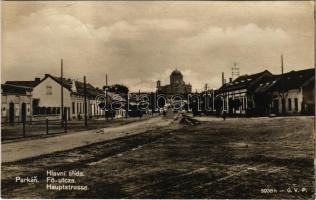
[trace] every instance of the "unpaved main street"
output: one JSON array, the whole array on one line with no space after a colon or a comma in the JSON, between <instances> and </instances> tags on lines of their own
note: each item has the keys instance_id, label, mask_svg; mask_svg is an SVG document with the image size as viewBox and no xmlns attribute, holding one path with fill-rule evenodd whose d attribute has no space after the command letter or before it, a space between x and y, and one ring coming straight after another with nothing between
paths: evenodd
<instances>
[{"instance_id":1,"label":"unpaved main street","mask_svg":"<svg viewBox=\"0 0 316 200\"><path fill-rule=\"evenodd\" d=\"M313 155L314 151L313 128L313 117L285 117L283 118L264 118L230 119L223 121L216 118L197 118L202 123L195 125L179 124L179 120L175 120L171 124L154 129L146 129L141 133L107 141L100 142L86 146L29 159L2 164L2 197L11 198L107 198L289 198L293 199L302 198L313 198L314 178ZM46 171L51 169L58 171L63 170L78 170L83 172L84 176L76 179L76 184L88 185L89 191L54 191L46 189ZM38 176L40 183L21 184L15 182L15 176ZM275 191L269 194L264 191Z\"/></svg>"},{"instance_id":2,"label":"unpaved main street","mask_svg":"<svg viewBox=\"0 0 316 200\"><path fill-rule=\"evenodd\" d=\"M42 138L37 138L25 141L21 141L10 143L2 144L1 153L2 151L2 163L11 162L19 160L33 157L47 154L55 152L62 151L84 146L95 143L109 140L145 132L145 131L161 127L170 125L173 119L169 118L154 117L142 121L138 121L124 125L114 127L110 127L94 130L90 130L59 135L54 137Z\"/></svg>"}]
</instances>

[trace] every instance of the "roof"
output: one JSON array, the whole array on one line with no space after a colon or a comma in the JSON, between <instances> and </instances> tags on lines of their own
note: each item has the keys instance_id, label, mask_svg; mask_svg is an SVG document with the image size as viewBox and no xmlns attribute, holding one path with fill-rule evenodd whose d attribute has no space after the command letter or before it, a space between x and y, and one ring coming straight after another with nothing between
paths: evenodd
<instances>
[{"instance_id":1,"label":"roof","mask_svg":"<svg viewBox=\"0 0 316 200\"><path fill-rule=\"evenodd\" d=\"M89 83L86 84L87 91L87 95L90 96L94 96L94 97L102 93L102 94L105 93L101 90L98 90L93 86ZM84 95L84 83L79 81L75 81L76 89L77 91L76 92L77 94Z\"/></svg>"},{"instance_id":2,"label":"roof","mask_svg":"<svg viewBox=\"0 0 316 200\"><path fill-rule=\"evenodd\" d=\"M171 76L175 75L179 75L182 76L182 74L179 70L175 69L171 74Z\"/></svg>"},{"instance_id":3,"label":"roof","mask_svg":"<svg viewBox=\"0 0 316 200\"><path fill-rule=\"evenodd\" d=\"M31 87L31 88L37 85L40 81L40 79L35 79L37 80L29 81L6 81L5 84L14 85L18 86Z\"/></svg>"},{"instance_id":4,"label":"roof","mask_svg":"<svg viewBox=\"0 0 316 200\"><path fill-rule=\"evenodd\" d=\"M254 91L256 93L262 93L270 91L272 87L276 84L277 81L280 77L280 75L274 75L268 79L263 80L258 83Z\"/></svg>"},{"instance_id":5,"label":"roof","mask_svg":"<svg viewBox=\"0 0 316 200\"><path fill-rule=\"evenodd\" d=\"M12 94L27 95L27 93L32 91L32 88L30 87L19 86L15 85L7 84L1 84L1 88L2 94Z\"/></svg>"},{"instance_id":6,"label":"roof","mask_svg":"<svg viewBox=\"0 0 316 200\"><path fill-rule=\"evenodd\" d=\"M238 77L233 81L229 83L224 84L221 88L218 89L219 91L224 92L234 91L244 89L250 90L254 90L258 84L262 81L266 79L269 79L274 76L267 70L264 71L259 73L258 73L250 75L243 75Z\"/></svg>"},{"instance_id":7,"label":"roof","mask_svg":"<svg viewBox=\"0 0 316 200\"><path fill-rule=\"evenodd\" d=\"M84 94L84 83L80 81L76 81L69 79L64 78L53 76L49 74L45 74L45 78L41 80L41 82L45 80L45 79L49 77L51 78L61 85L63 85L63 87L67 89L74 94L80 95L83 96ZM87 89L87 96L91 96L94 97L105 92L96 88L89 83L86 83ZM76 89L76 91L72 89L73 83L75 83Z\"/></svg>"},{"instance_id":8,"label":"roof","mask_svg":"<svg viewBox=\"0 0 316 200\"><path fill-rule=\"evenodd\" d=\"M275 81L276 81L274 85L270 87L269 91L287 91L291 89L297 89L303 86L305 82L309 81L311 79L315 78L315 68L311 68L309 69L302 70L296 71L291 71L282 75L278 75L275 79Z\"/></svg>"}]
</instances>

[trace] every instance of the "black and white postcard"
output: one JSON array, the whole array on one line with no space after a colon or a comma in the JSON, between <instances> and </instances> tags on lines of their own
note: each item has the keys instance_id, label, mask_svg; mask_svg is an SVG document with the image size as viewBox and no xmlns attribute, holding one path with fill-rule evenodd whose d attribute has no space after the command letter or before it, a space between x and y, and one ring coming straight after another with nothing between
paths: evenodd
<instances>
[{"instance_id":1,"label":"black and white postcard","mask_svg":"<svg viewBox=\"0 0 316 200\"><path fill-rule=\"evenodd\" d=\"M314 160L315 154L315 49L314 42L315 28L314 1L1 1L1 198L8 199L246 199L314 199L315 175Z\"/></svg>"}]
</instances>

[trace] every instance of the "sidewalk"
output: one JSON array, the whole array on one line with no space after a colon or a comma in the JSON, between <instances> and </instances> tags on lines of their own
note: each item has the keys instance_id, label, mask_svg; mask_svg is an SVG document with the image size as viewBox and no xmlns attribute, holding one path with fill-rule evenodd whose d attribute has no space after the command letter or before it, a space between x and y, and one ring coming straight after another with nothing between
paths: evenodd
<instances>
[{"instance_id":1,"label":"sidewalk","mask_svg":"<svg viewBox=\"0 0 316 200\"><path fill-rule=\"evenodd\" d=\"M46 121L33 121L32 123L28 122L25 125L25 137L23 137L23 127L22 123L15 124L14 126L4 126L1 123L1 137L2 143L13 142L15 139L17 143L17 141L33 139L36 137L49 137L53 135L58 134L64 133L64 128L62 128L59 121L48 121L48 128L46 125ZM150 115L145 115L141 118L135 117L111 119L107 120L103 117L104 118L92 119L88 120L88 126L85 127L84 120L72 120L67 122L68 132L76 132L90 130L105 128L116 126L120 126L128 123L132 123L136 121L140 121L145 120L153 117ZM47 127L49 132L47 135Z\"/></svg>"},{"instance_id":2,"label":"sidewalk","mask_svg":"<svg viewBox=\"0 0 316 200\"><path fill-rule=\"evenodd\" d=\"M173 120L169 118L156 117L154 118L150 118L146 120L132 123L117 127L112 127L94 130L85 131L79 132L68 133L63 135L55 136L57 137L41 138L32 140L9 143L1 145L2 159L2 163L10 162L42 155L49 154L55 152L69 150L78 147L80 147L99 142L105 141L130 135L138 134L149 130L161 127L168 126Z\"/></svg>"}]
</instances>

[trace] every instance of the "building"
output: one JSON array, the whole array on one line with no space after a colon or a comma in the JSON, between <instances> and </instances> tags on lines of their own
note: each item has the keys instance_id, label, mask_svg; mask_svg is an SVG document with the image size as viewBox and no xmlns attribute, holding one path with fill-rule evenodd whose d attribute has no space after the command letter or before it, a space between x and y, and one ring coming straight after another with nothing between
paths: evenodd
<instances>
[{"instance_id":1,"label":"building","mask_svg":"<svg viewBox=\"0 0 316 200\"><path fill-rule=\"evenodd\" d=\"M177 69L173 71L170 76L170 83L171 84L162 86L160 80L157 81L157 89L159 93L170 94L182 94L191 93L192 89L192 86L189 84L185 84L182 73L178 70Z\"/></svg>"},{"instance_id":2,"label":"building","mask_svg":"<svg viewBox=\"0 0 316 200\"><path fill-rule=\"evenodd\" d=\"M2 103L2 122L21 122L25 120L32 120L32 90L35 85L40 82L40 78L36 78L31 81L7 81L1 85Z\"/></svg>"},{"instance_id":3,"label":"building","mask_svg":"<svg viewBox=\"0 0 316 200\"><path fill-rule=\"evenodd\" d=\"M2 121L20 121L26 118L31 120L56 119L61 119L61 88L63 88L63 101L64 113L66 113L68 120L75 119L83 119L85 114L85 94L84 83L80 81L64 78L61 82L61 78L46 73L44 79L37 78L33 81L8 81L2 85ZM105 102L105 98L98 99L95 97L100 96L106 97L105 92L106 91L96 88L87 82L86 89L87 118L102 116L105 117L105 110L99 105ZM117 94L112 92L108 92L108 104L110 105L113 101L125 104L125 99L124 95ZM111 117L119 118L125 116L125 111L123 106L122 108L111 111ZM25 115L25 105L27 110Z\"/></svg>"},{"instance_id":4,"label":"building","mask_svg":"<svg viewBox=\"0 0 316 200\"><path fill-rule=\"evenodd\" d=\"M230 79L228 83L223 84L217 91L219 97L222 98L224 107L223 109L230 114L245 114L254 115L261 114L265 108L265 106L262 106L259 99L257 99L255 91L258 86L263 82L273 79L274 76L267 70L259 73L248 75L243 75L238 77L234 80Z\"/></svg>"},{"instance_id":5,"label":"building","mask_svg":"<svg viewBox=\"0 0 316 200\"><path fill-rule=\"evenodd\" d=\"M35 80L29 81L6 81L5 84L19 86L31 88L35 87L40 81L41 79L37 77L38 78L33 79Z\"/></svg>"},{"instance_id":6,"label":"building","mask_svg":"<svg viewBox=\"0 0 316 200\"><path fill-rule=\"evenodd\" d=\"M219 96L224 100L223 104L224 108L229 114L244 114L252 116L262 116L270 114L314 114L315 106L315 70L313 67L312 69L308 69L296 71L291 71L284 74L274 75L266 70L260 73L240 76L233 81L230 79L230 83L225 83L222 87L218 89Z\"/></svg>"},{"instance_id":7,"label":"building","mask_svg":"<svg viewBox=\"0 0 316 200\"><path fill-rule=\"evenodd\" d=\"M315 68L296 71L291 71L282 75L276 75L273 81L263 83L259 85L258 90L262 88L265 84L267 89L263 92L271 99L270 108L270 113L279 114L315 114Z\"/></svg>"},{"instance_id":8,"label":"building","mask_svg":"<svg viewBox=\"0 0 316 200\"><path fill-rule=\"evenodd\" d=\"M8 84L1 84L1 118L2 122L7 122L11 123L32 120L32 109L31 105L32 101L32 89L31 87L27 87Z\"/></svg>"},{"instance_id":9,"label":"building","mask_svg":"<svg viewBox=\"0 0 316 200\"><path fill-rule=\"evenodd\" d=\"M49 74L45 74L45 76L33 89L33 99L32 103L33 111L34 118L45 118L56 119L60 118L61 112L61 85L63 88L63 101L64 113L66 113L68 120L73 119L83 119L85 110L84 93L84 83L79 81L68 79L63 78L63 81L60 77L56 77ZM102 92L91 85L92 84L86 83L87 89L87 111L88 117L96 116L104 114L102 109L98 105L95 97Z\"/></svg>"}]
</instances>

